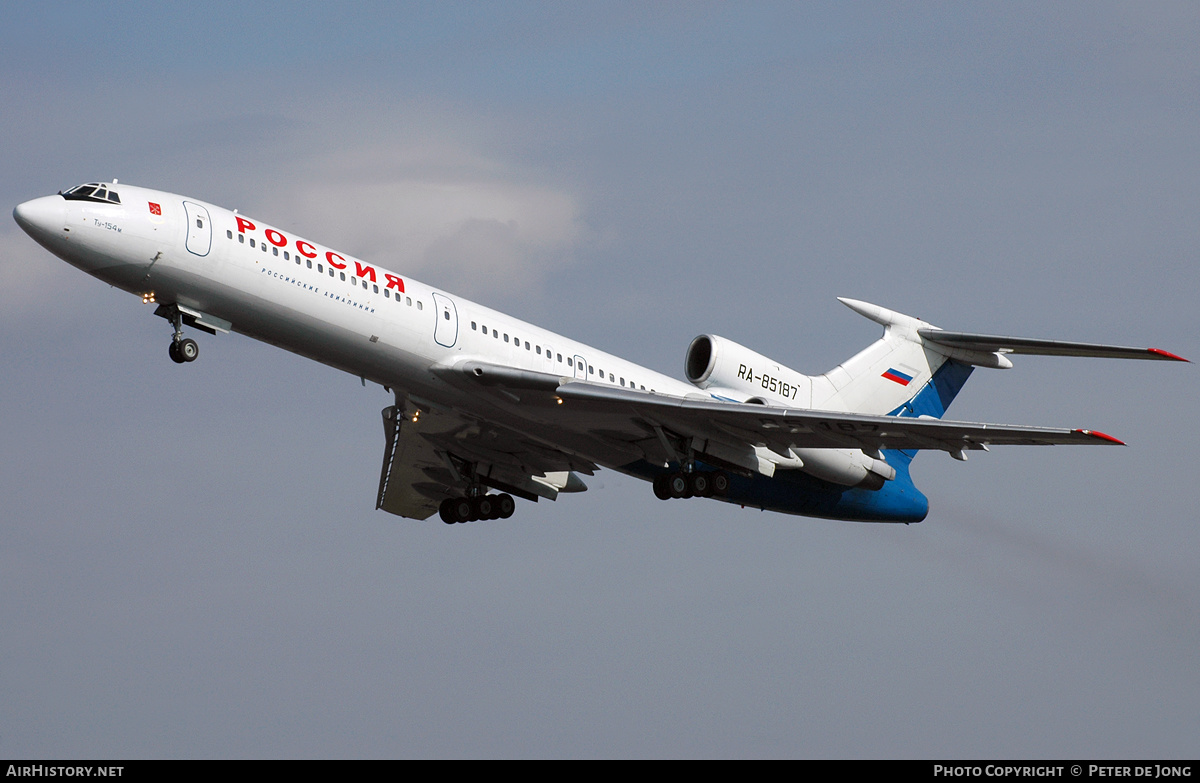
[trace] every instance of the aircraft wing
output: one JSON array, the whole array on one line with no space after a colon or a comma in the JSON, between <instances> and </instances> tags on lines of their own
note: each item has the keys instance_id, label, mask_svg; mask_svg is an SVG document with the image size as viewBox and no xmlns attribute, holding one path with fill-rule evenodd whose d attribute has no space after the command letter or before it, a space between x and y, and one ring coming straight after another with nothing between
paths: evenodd
<instances>
[{"instance_id":1,"label":"aircraft wing","mask_svg":"<svg viewBox=\"0 0 1200 783\"><path fill-rule=\"evenodd\" d=\"M711 439L731 445L762 446L784 454L791 448L855 448L870 452L880 449L936 449L954 453L997 445L1049 445L1122 444L1120 440L1092 430L1049 428L911 418L796 409L695 398L683 398L580 382L569 382L556 389L566 409L594 418L594 424L611 429L621 417L656 433L655 426L681 437Z\"/></svg>"},{"instance_id":2,"label":"aircraft wing","mask_svg":"<svg viewBox=\"0 0 1200 783\"><path fill-rule=\"evenodd\" d=\"M572 473L592 474L602 464L621 466L643 459L661 466L680 459L689 449L716 463L744 471L757 470L756 448L765 448L786 458L790 449L941 450L957 456L993 445L1123 445L1120 440L1092 430L1018 426L795 409L719 400L700 394L682 397L599 384L476 361L435 369L435 373L481 402L488 400L505 406L473 410L406 406L402 399L383 411L386 445L376 507L408 518L425 519L436 512L442 499L461 496L473 481L533 501L587 488Z\"/></svg>"},{"instance_id":3,"label":"aircraft wing","mask_svg":"<svg viewBox=\"0 0 1200 783\"><path fill-rule=\"evenodd\" d=\"M622 450L626 462L642 457L661 464L679 456L675 446L688 439L705 446L710 454L752 451L754 447L765 447L785 456L790 448L887 449L935 449L954 454L1001 445L1124 445L1120 440L1093 430L1004 425L787 408L719 400L697 392L694 396L682 397L599 384L479 362L470 362L441 370L439 374L460 385L472 385L479 393L498 392L519 400L527 416L539 423L581 436L569 451L578 453L588 437L592 443L585 453L601 454L606 447Z\"/></svg>"}]
</instances>

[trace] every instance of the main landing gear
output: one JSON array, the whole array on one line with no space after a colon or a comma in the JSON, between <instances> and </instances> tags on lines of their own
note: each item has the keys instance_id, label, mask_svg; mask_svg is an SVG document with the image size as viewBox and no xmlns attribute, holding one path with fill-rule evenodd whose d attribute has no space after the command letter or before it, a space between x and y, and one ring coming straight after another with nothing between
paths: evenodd
<instances>
[{"instance_id":1,"label":"main landing gear","mask_svg":"<svg viewBox=\"0 0 1200 783\"><path fill-rule=\"evenodd\" d=\"M198 356L199 350L198 345L193 339L183 337L182 313L176 307L171 318L174 329L173 339L169 347L169 356L175 363L180 364L194 361Z\"/></svg>"},{"instance_id":2,"label":"main landing gear","mask_svg":"<svg viewBox=\"0 0 1200 783\"><path fill-rule=\"evenodd\" d=\"M447 463L456 480L466 485L464 496L448 498L442 501L439 507L439 516L447 524L452 524L487 520L506 519L511 517L515 510L515 501L510 494L487 494L487 487L480 478L478 463L462 459L446 452Z\"/></svg>"},{"instance_id":3,"label":"main landing gear","mask_svg":"<svg viewBox=\"0 0 1200 783\"><path fill-rule=\"evenodd\" d=\"M515 510L515 501L509 494L487 494L470 497L450 498L441 502L439 509L439 515L446 524L464 523L485 520L506 519L512 516Z\"/></svg>"},{"instance_id":4,"label":"main landing gear","mask_svg":"<svg viewBox=\"0 0 1200 783\"><path fill-rule=\"evenodd\" d=\"M730 483L729 475L722 470L712 471L675 472L658 476L653 481L654 494L661 500L676 498L705 497L723 497L728 494Z\"/></svg>"}]
</instances>

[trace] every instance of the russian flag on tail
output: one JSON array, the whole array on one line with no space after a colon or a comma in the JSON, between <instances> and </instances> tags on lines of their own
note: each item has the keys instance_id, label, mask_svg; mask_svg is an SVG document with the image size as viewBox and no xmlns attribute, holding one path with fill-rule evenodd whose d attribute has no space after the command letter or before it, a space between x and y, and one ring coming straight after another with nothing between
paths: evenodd
<instances>
[{"instance_id":1,"label":"russian flag on tail","mask_svg":"<svg viewBox=\"0 0 1200 783\"><path fill-rule=\"evenodd\" d=\"M890 368L882 374L882 377L895 382L903 386L907 386L913 379L914 377L894 368Z\"/></svg>"}]
</instances>

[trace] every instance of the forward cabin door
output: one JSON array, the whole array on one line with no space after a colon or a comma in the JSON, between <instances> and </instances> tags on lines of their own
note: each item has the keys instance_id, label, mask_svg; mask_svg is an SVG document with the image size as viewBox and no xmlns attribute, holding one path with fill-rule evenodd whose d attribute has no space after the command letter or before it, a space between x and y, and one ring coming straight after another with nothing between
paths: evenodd
<instances>
[{"instance_id":1,"label":"forward cabin door","mask_svg":"<svg viewBox=\"0 0 1200 783\"><path fill-rule=\"evenodd\" d=\"M195 255L203 257L207 256L211 250L212 232L210 215L204 206L188 201L183 202L188 223L188 231L185 245L187 250Z\"/></svg>"},{"instance_id":2,"label":"forward cabin door","mask_svg":"<svg viewBox=\"0 0 1200 783\"><path fill-rule=\"evenodd\" d=\"M442 294L434 293L433 297L436 320L434 335L435 342L443 347L450 348L456 344L458 331L458 318L456 308L452 300Z\"/></svg>"}]
</instances>

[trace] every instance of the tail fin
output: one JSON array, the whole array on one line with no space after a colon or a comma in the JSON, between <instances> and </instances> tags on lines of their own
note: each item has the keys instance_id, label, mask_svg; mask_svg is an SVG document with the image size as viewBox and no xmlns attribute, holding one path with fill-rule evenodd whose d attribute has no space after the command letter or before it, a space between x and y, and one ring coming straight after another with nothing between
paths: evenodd
<instances>
[{"instance_id":1,"label":"tail fin","mask_svg":"<svg viewBox=\"0 0 1200 783\"><path fill-rule=\"evenodd\" d=\"M884 334L880 339L851 358L824 374L813 378L813 407L873 414L941 417L972 371L971 364L951 360L944 349L935 349L922 338L921 331L937 329L932 324L882 307L853 299L839 298L841 302L856 312L884 326ZM984 361L1000 367L1006 364L995 360L995 354Z\"/></svg>"}]
</instances>

